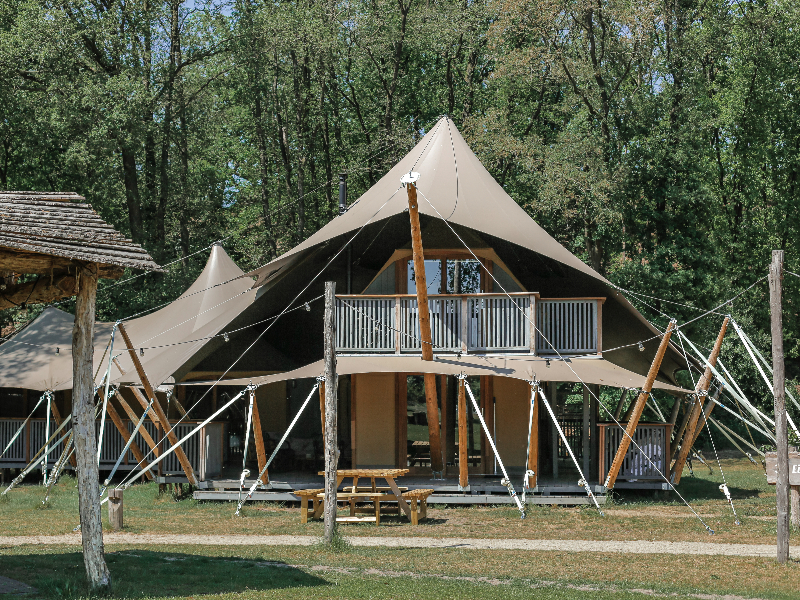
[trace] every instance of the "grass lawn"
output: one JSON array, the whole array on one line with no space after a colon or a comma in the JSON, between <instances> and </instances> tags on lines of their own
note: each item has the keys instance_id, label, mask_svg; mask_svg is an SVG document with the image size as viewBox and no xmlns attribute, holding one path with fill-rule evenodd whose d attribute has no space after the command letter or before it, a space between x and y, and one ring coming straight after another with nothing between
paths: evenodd
<instances>
[{"instance_id":1,"label":"grass lawn","mask_svg":"<svg viewBox=\"0 0 800 600\"><path fill-rule=\"evenodd\" d=\"M116 547L106 555L114 582L113 598L195 598L201 596L244 599L251 598L478 598L617 599L658 597L697 598L699 593L707 600L735 600L739 598L796 599L800 564L778 566L773 560L752 558L690 557L655 555L626 556L602 554L414 549L347 548L334 552L314 547L259 548L255 547L174 547L167 550ZM85 596L82 557L74 548L42 547L22 547L0 550L2 574L37 587L42 597L71 599Z\"/></svg>"},{"instance_id":2,"label":"grass lawn","mask_svg":"<svg viewBox=\"0 0 800 600\"><path fill-rule=\"evenodd\" d=\"M712 538L674 493L661 492L661 498L654 500L652 492L620 492L605 509L606 517L601 517L594 507L529 506L527 519L520 521L518 511L511 505L461 507L431 506L428 520L412 528L405 519L388 516L378 530L373 526L347 526L346 535L361 535L559 539L705 541L740 543L775 543L775 491L766 482L763 470L742 459L724 459L723 466L742 525L736 526L729 506L717 486L722 482L717 468L711 476L705 467L696 469L694 478L686 471L678 489L716 533ZM233 518L235 502L198 502L190 498L176 502L169 494L158 498L156 484L145 483L133 486L125 492L125 531L133 533L260 534L321 535L323 525L319 521L300 525L298 504L283 505L255 502L245 505L242 518ZM64 477L54 489L47 507L42 507L43 490L42 486L26 485L12 490L0 504L0 535L56 535L70 532L78 524L75 479Z\"/></svg>"},{"instance_id":3,"label":"grass lawn","mask_svg":"<svg viewBox=\"0 0 800 600\"><path fill-rule=\"evenodd\" d=\"M463 550L459 549L343 548L337 553L317 547L212 547L190 546L159 548L111 546L107 555L114 580L113 597L193 598L203 596L247 598L490 598L615 599L659 597L737 600L744 598L795 599L800 597L800 561L779 567L772 559L739 557ZM603 518L592 508L530 507L528 519L521 521L512 507L431 507L429 520L413 528L403 519L388 517L380 528L365 524L340 527L345 536L359 535L611 540L656 540L775 544L775 497L760 468L738 459L725 459L723 465L743 525L736 527L729 507L717 488L721 480L718 469L709 477L707 469L697 470L693 478L686 471L679 490L717 533L710 537L675 494L655 500L651 494L627 493L618 495ZM297 507L255 503L246 506L243 518L233 518L235 504L176 500L169 496L157 497L155 485L142 483L124 492L126 533L267 534L321 535L322 523L300 524ZM75 547L24 546L0 549L0 574L34 585L47 598L84 598L82 557ZM77 524L77 493L74 480L63 477L45 508L41 504L44 489L30 484L14 490L0 504L0 535L65 534Z\"/></svg>"}]
</instances>

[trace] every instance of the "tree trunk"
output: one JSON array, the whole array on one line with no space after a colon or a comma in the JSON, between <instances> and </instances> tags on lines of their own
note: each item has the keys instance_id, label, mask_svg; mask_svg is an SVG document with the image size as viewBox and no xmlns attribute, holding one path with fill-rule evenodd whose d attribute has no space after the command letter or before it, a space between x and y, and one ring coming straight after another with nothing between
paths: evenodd
<instances>
[{"instance_id":1,"label":"tree trunk","mask_svg":"<svg viewBox=\"0 0 800 600\"><path fill-rule=\"evenodd\" d=\"M94 385L93 374L93 335L98 268L96 264L86 264L78 267L78 285L72 347L73 357L73 428L76 450L80 521L85 569L91 589L96 590L109 587L111 582L110 574L105 563L103 541L95 431Z\"/></svg>"},{"instance_id":2,"label":"tree trunk","mask_svg":"<svg viewBox=\"0 0 800 600\"><path fill-rule=\"evenodd\" d=\"M169 161L174 103L174 88L180 51L179 0L172 0L170 15L170 53L169 68L162 131L160 167L160 191L156 214L156 232L158 247L163 250L166 240L166 213L170 194Z\"/></svg>"},{"instance_id":3,"label":"tree trunk","mask_svg":"<svg viewBox=\"0 0 800 600\"><path fill-rule=\"evenodd\" d=\"M141 244L143 241L143 225L141 211L141 205L138 187L138 174L134 151L128 145L121 147L121 152L123 171L123 177L129 220L132 241Z\"/></svg>"},{"instance_id":4,"label":"tree trunk","mask_svg":"<svg viewBox=\"0 0 800 600\"><path fill-rule=\"evenodd\" d=\"M269 193L270 177L268 163L266 136L263 125L263 113L261 97L261 90L253 85L254 105L253 113L257 146L259 154L260 192L262 207L262 212L264 216L264 228L268 248L267 261L277 256L277 248L272 229L272 221L270 211L270 202Z\"/></svg>"},{"instance_id":5,"label":"tree trunk","mask_svg":"<svg viewBox=\"0 0 800 600\"><path fill-rule=\"evenodd\" d=\"M334 538L336 529L337 504L336 500L337 488L337 400L338 380L336 370L335 335L335 282L328 281L325 285L324 344L325 372L325 393L324 428L325 452L325 475L324 540L326 544L330 544Z\"/></svg>"},{"instance_id":6,"label":"tree trunk","mask_svg":"<svg viewBox=\"0 0 800 600\"><path fill-rule=\"evenodd\" d=\"M782 317L782 286L784 253L781 249L773 251L769 275L771 327L773 366L774 411L776 432L777 469L776 501L777 507L777 559L779 563L786 563L789 558L789 515L790 495L788 459L788 428L785 401L785 382Z\"/></svg>"}]
</instances>

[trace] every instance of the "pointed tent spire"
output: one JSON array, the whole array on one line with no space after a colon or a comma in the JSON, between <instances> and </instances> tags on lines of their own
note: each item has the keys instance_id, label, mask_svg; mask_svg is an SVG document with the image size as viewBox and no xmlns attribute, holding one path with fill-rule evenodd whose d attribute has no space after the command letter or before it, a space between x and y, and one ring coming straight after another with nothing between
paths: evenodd
<instances>
[{"instance_id":1,"label":"pointed tent spire","mask_svg":"<svg viewBox=\"0 0 800 600\"><path fill-rule=\"evenodd\" d=\"M443 116L423 139L383 177L354 203L346 213L334 219L304 242L271 263L251 273L259 277L256 285L260 285L273 273L303 251L338 236L358 229L370 220L378 221L403 212L407 207L406 195L401 192L401 176L412 171L421 174L416 184L420 195L419 209L421 213L503 239L553 259L604 282L604 278L567 250L534 221L494 179L469 147L449 117Z\"/></svg>"}]
</instances>

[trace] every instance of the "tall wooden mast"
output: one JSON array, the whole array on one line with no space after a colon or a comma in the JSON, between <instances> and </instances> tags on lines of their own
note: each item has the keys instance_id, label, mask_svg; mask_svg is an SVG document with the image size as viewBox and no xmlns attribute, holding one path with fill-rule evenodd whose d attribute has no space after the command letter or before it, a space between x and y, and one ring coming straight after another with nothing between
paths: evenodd
<instances>
[{"instance_id":1,"label":"tall wooden mast","mask_svg":"<svg viewBox=\"0 0 800 600\"><path fill-rule=\"evenodd\" d=\"M691 450L699 420L703 412L704 400L713 378L711 368L715 366L718 358L729 321L729 317L725 317L720 331L709 359L703 375L696 384L695 393L696 399L691 408L687 407L689 414L687 425L681 440L675 439L676 444L680 443L680 449L673 467L672 481L676 486L680 481L684 466Z\"/></svg>"},{"instance_id":2,"label":"tall wooden mast","mask_svg":"<svg viewBox=\"0 0 800 600\"><path fill-rule=\"evenodd\" d=\"M401 178L407 190L411 230L414 270L419 319L422 359L426 361L433 361L432 341L423 250L416 189L415 182L420 177L418 173L411 172ZM443 470L443 464L441 446L438 401L435 373L425 373L424 378L432 471L436 474L441 474Z\"/></svg>"},{"instance_id":3,"label":"tall wooden mast","mask_svg":"<svg viewBox=\"0 0 800 600\"><path fill-rule=\"evenodd\" d=\"M621 440L617 452L610 468L604 485L608 491L612 490L634 435L647 400L659 371L662 361L667 349L671 335L676 325L674 319L669 324L662 338L643 387L638 397L631 407L631 413L626 427L626 431Z\"/></svg>"}]
</instances>

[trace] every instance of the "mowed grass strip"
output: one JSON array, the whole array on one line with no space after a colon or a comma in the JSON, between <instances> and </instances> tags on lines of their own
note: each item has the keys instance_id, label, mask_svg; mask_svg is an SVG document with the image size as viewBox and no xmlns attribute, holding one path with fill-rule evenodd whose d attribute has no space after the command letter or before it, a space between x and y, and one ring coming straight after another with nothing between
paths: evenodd
<instances>
[{"instance_id":1,"label":"mowed grass strip","mask_svg":"<svg viewBox=\"0 0 800 600\"><path fill-rule=\"evenodd\" d=\"M318 547L286 547L280 548L183 546L166 549L116 548L106 556L114 579L112 598L194 598L200 596L248 598L495 598L641 598L648 597L697 598L699 593L709 600L733 600L737 598L796 599L800 566L797 561L781 566L772 559L546 552L472 551L453 549L419 549L345 548L335 552ZM86 597L82 556L73 548L31 546L0 550L3 574L38 588L40 597L68 599Z\"/></svg>"},{"instance_id":2,"label":"mowed grass strip","mask_svg":"<svg viewBox=\"0 0 800 600\"><path fill-rule=\"evenodd\" d=\"M448 537L613 540L713 541L722 543L775 544L775 489L767 485L763 469L743 459L724 459L723 466L742 525L736 527L730 508L718 488L722 479L715 464L713 476L700 464L693 477L685 472L679 490L717 534L711 538L688 508L673 495L662 491L657 499L652 492L620 492L613 503L606 507L607 516L601 517L594 507L572 507L528 506L528 519L520 520L518 511L510 505L488 506L431 506L428 520L413 528L405 518L387 516L379 528L369 525L350 525L344 530L346 535L423 536ZM125 492L125 531L130 533L253 534L321 535L323 526L319 521L301 525L298 504L283 505L260 502L247 503L242 518L233 518L235 502L198 502L188 497L177 502L168 494L158 497L156 484L134 485ZM0 501L0 535L57 535L70 532L78 523L77 492L74 479L65 476L54 489L47 506L42 507L43 487L35 485L19 486Z\"/></svg>"}]
</instances>

